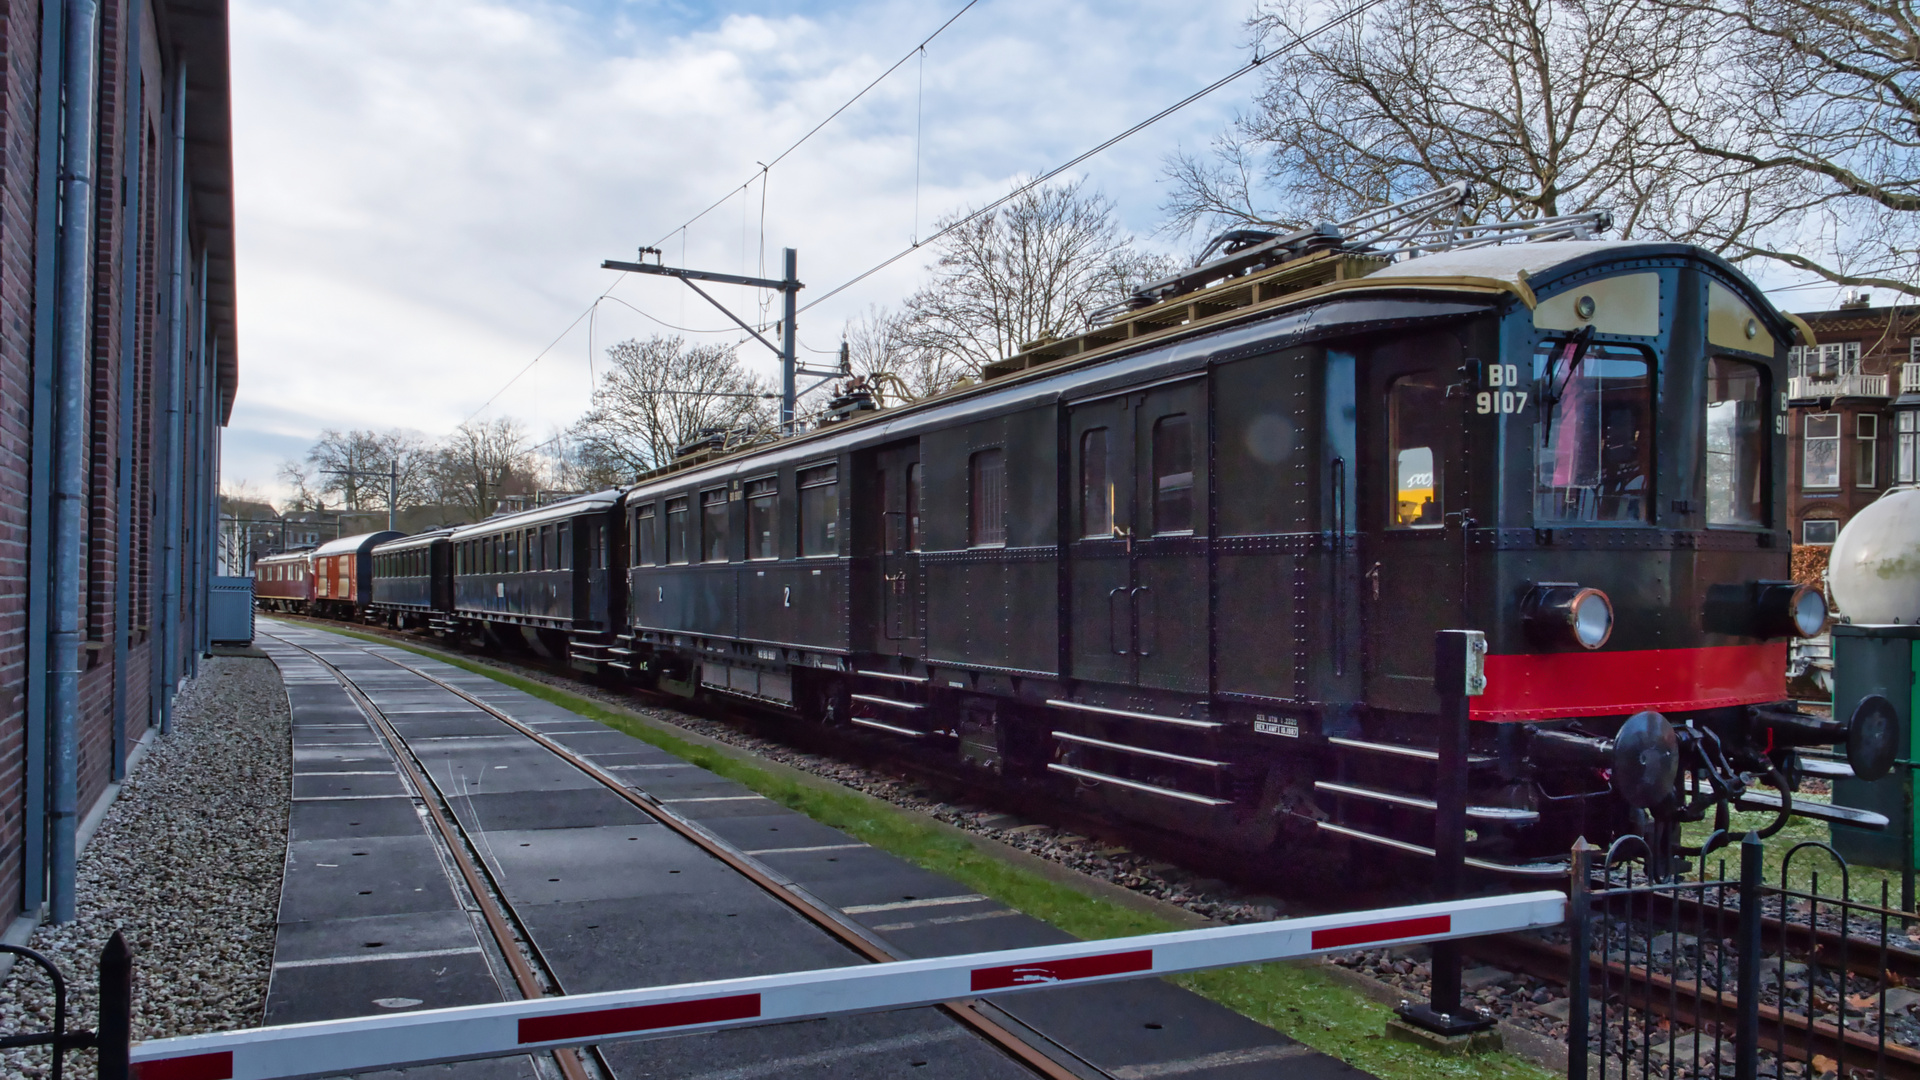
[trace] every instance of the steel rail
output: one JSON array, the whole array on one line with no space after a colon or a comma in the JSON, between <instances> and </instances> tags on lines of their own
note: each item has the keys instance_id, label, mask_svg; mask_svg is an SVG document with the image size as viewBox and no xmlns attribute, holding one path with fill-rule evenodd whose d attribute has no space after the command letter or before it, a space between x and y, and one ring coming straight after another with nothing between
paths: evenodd
<instances>
[{"instance_id":1,"label":"steel rail","mask_svg":"<svg viewBox=\"0 0 1920 1080\"><path fill-rule=\"evenodd\" d=\"M1843 1031L1831 1023L1758 1002L1762 1048L1806 1062L1820 1055L1873 1061L1885 1050L1879 1074L1896 1080L1920 1080L1920 1050L1879 1038L1851 1028ZM1698 1030L1732 1031L1742 1005L1736 994L1613 960L1592 956L1590 969L1630 988L1619 991L1624 1007L1641 1009ZM1572 961L1570 946L1523 934L1503 934L1473 940L1465 950L1498 966L1520 971L1565 986Z\"/></svg>"},{"instance_id":2,"label":"steel rail","mask_svg":"<svg viewBox=\"0 0 1920 1080\"><path fill-rule=\"evenodd\" d=\"M747 879L869 961L878 963L902 959L902 955L831 907L807 894L797 883L779 881L758 862L653 799L631 789L573 751L466 690L393 657L370 650L363 650L451 693L502 722L567 762ZM1051 1080L1085 1080L1088 1075L1105 1077L1109 1074L1062 1047L1055 1046L1081 1068L1069 1068L997 1020L982 1014L983 1001L944 1002L940 1008L1035 1072Z\"/></svg>"},{"instance_id":3,"label":"steel rail","mask_svg":"<svg viewBox=\"0 0 1920 1080\"><path fill-rule=\"evenodd\" d=\"M523 998L531 1000L548 996L547 991L521 949L532 947L530 940L523 940L508 924L504 901L489 886L464 849L461 830L447 818L435 799L426 797L429 791L436 793L444 800L447 796L413 763L410 749L383 713L344 671L312 649L276 636L277 640L303 652L329 671L381 734L413 790L418 793L430 819L477 904L497 947L502 953ZM565 1048L552 1051L553 1058L566 1080L593 1080L575 1049Z\"/></svg>"}]
</instances>

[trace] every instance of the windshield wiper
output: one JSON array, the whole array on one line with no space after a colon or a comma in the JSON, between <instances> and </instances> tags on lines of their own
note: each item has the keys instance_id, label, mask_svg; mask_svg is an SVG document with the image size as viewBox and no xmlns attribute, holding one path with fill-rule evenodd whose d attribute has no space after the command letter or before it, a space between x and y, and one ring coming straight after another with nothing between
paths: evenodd
<instances>
[{"instance_id":1,"label":"windshield wiper","mask_svg":"<svg viewBox=\"0 0 1920 1080\"><path fill-rule=\"evenodd\" d=\"M1545 379L1550 389L1549 393L1538 395L1537 400L1546 412L1542 441L1543 448L1549 444L1555 410L1568 385L1579 368L1590 347L1594 332L1594 326L1590 324L1577 330L1567 341L1562 355L1566 368L1566 373L1557 389L1552 388L1553 370L1549 368Z\"/></svg>"}]
</instances>

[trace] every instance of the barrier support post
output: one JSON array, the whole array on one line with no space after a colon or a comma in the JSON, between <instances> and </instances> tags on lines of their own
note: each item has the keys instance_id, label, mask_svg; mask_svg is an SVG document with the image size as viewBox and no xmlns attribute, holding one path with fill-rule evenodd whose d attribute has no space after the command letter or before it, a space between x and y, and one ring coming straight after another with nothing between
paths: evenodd
<instances>
[{"instance_id":1,"label":"barrier support post","mask_svg":"<svg viewBox=\"0 0 1920 1080\"><path fill-rule=\"evenodd\" d=\"M1434 849L1435 855L1434 894L1436 900L1460 899L1464 890L1466 807L1468 794L1469 698L1485 692L1485 637L1480 631L1443 629L1435 634L1434 687L1441 703L1435 732L1438 737L1435 789ZM1464 1006L1461 1000L1461 950L1456 940L1436 942L1431 948L1431 990L1428 1004L1403 1006L1399 1015L1409 1024L1445 1037L1464 1036L1492 1028L1495 1020Z\"/></svg>"}]
</instances>

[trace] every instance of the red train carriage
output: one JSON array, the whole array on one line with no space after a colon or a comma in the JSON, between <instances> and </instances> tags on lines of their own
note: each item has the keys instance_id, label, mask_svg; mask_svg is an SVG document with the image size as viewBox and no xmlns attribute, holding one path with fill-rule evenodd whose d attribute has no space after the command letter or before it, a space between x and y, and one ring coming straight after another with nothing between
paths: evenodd
<instances>
[{"instance_id":1,"label":"red train carriage","mask_svg":"<svg viewBox=\"0 0 1920 1080\"><path fill-rule=\"evenodd\" d=\"M339 618L358 618L372 601L372 550L377 545L406 535L396 531L380 531L341 538L318 547L311 553L313 584L310 605L317 613Z\"/></svg>"},{"instance_id":2,"label":"red train carriage","mask_svg":"<svg viewBox=\"0 0 1920 1080\"><path fill-rule=\"evenodd\" d=\"M265 556L256 562L254 570L254 593L257 605L261 610L300 613L306 612L313 598L313 582L310 549Z\"/></svg>"}]
</instances>

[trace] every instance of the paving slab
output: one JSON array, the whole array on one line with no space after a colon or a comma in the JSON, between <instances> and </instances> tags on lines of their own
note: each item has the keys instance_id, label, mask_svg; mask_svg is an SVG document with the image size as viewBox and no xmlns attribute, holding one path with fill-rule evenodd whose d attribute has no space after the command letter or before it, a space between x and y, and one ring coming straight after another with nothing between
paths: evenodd
<instances>
[{"instance_id":1,"label":"paving slab","mask_svg":"<svg viewBox=\"0 0 1920 1080\"><path fill-rule=\"evenodd\" d=\"M412 835L294 841L289 844L287 868L278 921L282 923L439 910L459 906L435 849L422 831Z\"/></svg>"},{"instance_id":2,"label":"paving slab","mask_svg":"<svg viewBox=\"0 0 1920 1080\"><path fill-rule=\"evenodd\" d=\"M454 813L466 829L486 832L539 829L559 822L567 827L634 826L661 828L654 819L603 786L553 791L491 791L462 796L448 801Z\"/></svg>"},{"instance_id":3,"label":"paving slab","mask_svg":"<svg viewBox=\"0 0 1920 1080\"><path fill-rule=\"evenodd\" d=\"M476 947L472 952L350 963L276 968L271 981L265 1013L267 1024L274 1025L495 1002L503 999L483 956Z\"/></svg>"},{"instance_id":4,"label":"paving slab","mask_svg":"<svg viewBox=\"0 0 1920 1080\"><path fill-rule=\"evenodd\" d=\"M289 840L294 841L421 835L423 825L413 800L405 798L384 799L318 799L293 802L290 815Z\"/></svg>"}]
</instances>

